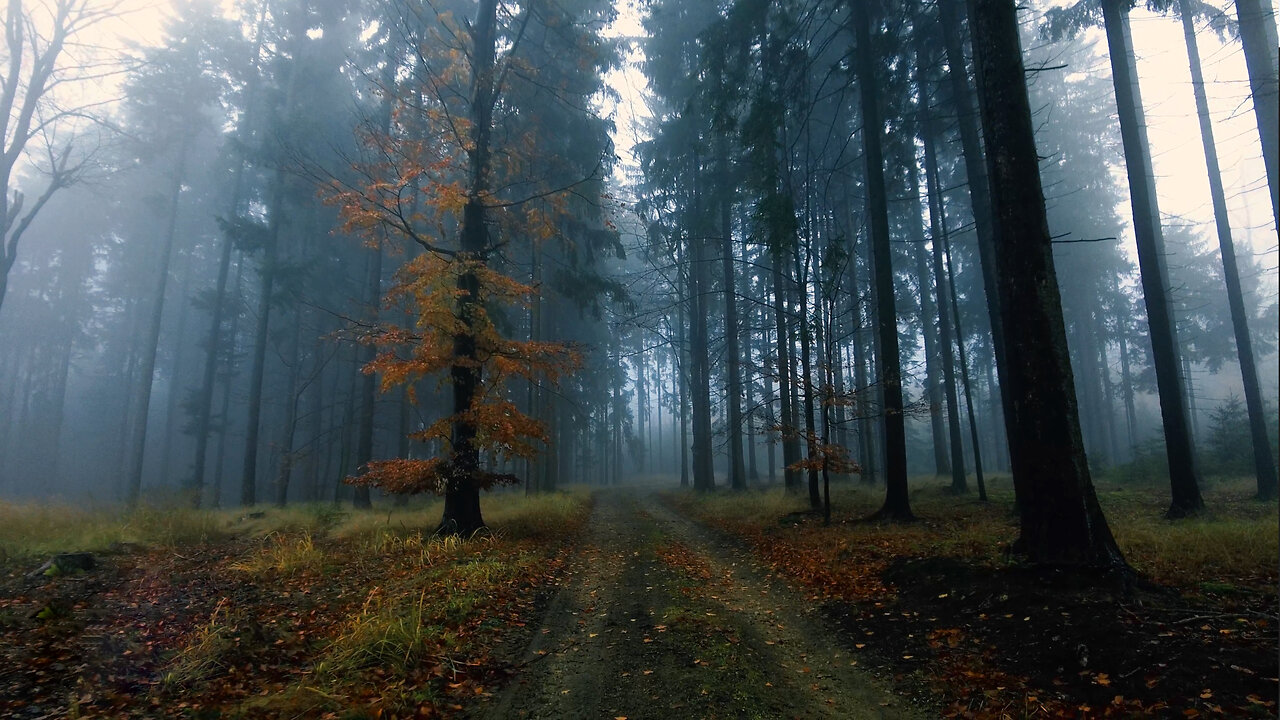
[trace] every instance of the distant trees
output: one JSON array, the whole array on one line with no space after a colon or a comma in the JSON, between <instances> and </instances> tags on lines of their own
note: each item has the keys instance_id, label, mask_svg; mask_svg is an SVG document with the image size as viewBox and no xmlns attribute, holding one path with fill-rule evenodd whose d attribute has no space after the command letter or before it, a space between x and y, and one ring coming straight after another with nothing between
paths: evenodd
<instances>
[{"instance_id":1,"label":"distant trees","mask_svg":"<svg viewBox=\"0 0 1280 720\"><path fill-rule=\"evenodd\" d=\"M1171 391L1169 378L1240 361L1251 417L1267 405L1265 377L1248 387L1249 359L1272 352L1271 306L1258 307L1254 260L1230 241L1231 219L1217 212L1221 257L1157 215L1141 132L1120 0L1087 0L1043 14L1049 32L1105 23L1112 27L1123 133L1117 130L1104 77L1070 71L1102 60L1081 41L1042 43L1025 55L1005 37L973 49L971 12L1006 13L994 3L841 0L653 0L643 5L650 117L636 149L635 205L614 187L609 108L619 102L602 79L618 60L619 43L601 35L615 14L607 1L254 0L229 11L210 4L187 7L158 47L141 50L110 124L120 129L118 151L98 154L122 181L60 190L84 157L63 130L79 128L56 91L47 117L37 104L7 181L53 172L52 196L7 212L5 302L0 331L24 340L0 345L0 447L7 479L73 434L86 457L62 452L52 476L117 475L119 498L146 498L150 487L179 489L197 503L326 500L370 506L383 491L441 491L447 498L440 530L467 534L482 526L481 487L520 480L535 493L581 477L612 484L631 473L671 473L701 491L773 481L824 510L830 482L886 480L884 518L910 518L909 474L949 473L953 493L984 492L989 470L1013 470L1014 496L1030 528L1053 501L1090 513L1088 474L1130 459L1149 423L1145 392L1191 420L1166 427L1169 452L1184 458L1209 437L1194 422L1205 384ZM1027 81L984 86L982 103L1008 103L1021 85L1034 109L1041 197L1011 201L1034 168L996 183L988 152L1029 156L1026 137L983 133L973 59L996 49L1031 66ZM1123 245L1117 149L1127 144L1142 232L1144 290ZM16 129L32 65L31 28L52 28L54 17L9 26L7 39L25 48L7 129ZM1059 436L1066 470L1039 480L1021 449ZM1045 562L1107 562L1101 535L1067 550L1027 543ZM1148 8L1189 16L1230 32L1234 21L1200 3L1152 0ZM1199 484L1175 461L1173 513L1194 511ZM1029 272L1056 301L1000 287ZM997 217L1010 203L1034 215L1041 204L1051 240L1044 245L1038 216ZM1024 420L1030 400L1055 408L1056 423ZM1254 461L1262 498L1273 475L1260 451ZM54 92L77 74L69 65L50 76ZM1216 149L1202 92L1206 158ZM1049 54L1066 57L1067 70L1037 66ZM94 208L81 229L65 208ZM1165 233L1169 259L1148 238ZM89 430L105 412L120 422ZM1193 54L1196 28L1182 18ZM1218 183L1216 211L1231 193Z\"/></svg>"},{"instance_id":2,"label":"distant trees","mask_svg":"<svg viewBox=\"0 0 1280 720\"><path fill-rule=\"evenodd\" d=\"M1120 0L1082 0L1064 9L1049 10L1043 33L1051 37L1070 35L1086 25L1102 22L1106 30L1131 193L1145 301L1147 305L1155 371L1170 467L1172 498L1169 514L1172 518L1194 513L1202 506L1192 433L1194 395L1183 376L1189 366L1178 339L1161 218L1159 213L1128 18L1130 3ZM1270 498L1275 492L1275 466L1268 449L1247 318L1207 102L1194 22L1204 17L1219 33L1239 30L1245 51L1260 130L1274 117L1274 70L1268 75L1264 42L1259 41L1269 30L1274 40L1274 15L1249 2L1238 4L1240 18L1251 18L1254 26L1246 31L1212 8L1189 2L1162 1L1147 3L1152 9L1180 16L1186 40L1216 228L1222 250L1226 293L1232 308L1234 336L1246 397L1253 395L1251 415L1258 441L1253 442L1259 498ZM1267 158L1269 139L1263 141L1264 165L1275 160ZM1274 174L1270 165L1266 166L1269 182ZM1274 68L1274 52L1269 65Z\"/></svg>"},{"instance_id":3,"label":"distant trees","mask_svg":"<svg viewBox=\"0 0 1280 720\"><path fill-rule=\"evenodd\" d=\"M882 85L877 78L879 67L871 45L872 18L866 3L854 2L852 6L853 39L856 49L856 69L862 121L862 143L866 167L867 204L875 288L878 349L878 374L881 387L885 450L886 499L878 515L886 519L912 520L907 488L906 444L901 365L888 212L884 175L884 161L882 129L885 125L880 108ZM875 22L878 30L880 21L878 16Z\"/></svg>"},{"instance_id":4,"label":"distant trees","mask_svg":"<svg viewBox=\"0 0 1280 720\"><path fill-rule=\"evenodd\" d=\"M167 42L142 59L139 68L127 82L127 129L134 139L128 146L144 172L162 178L160 193L155 199L161 207L154 230L158 238L158 251L139 368L137 408L130 443L126 501L131 507L138 502L142 479L151 396L168 284L181 207L183 186L189 181L189 169L195 145L201 135L212 130L210 119L222 93L216 58L216 45L211 45L204 33L216 27L207 6L197 6L181 20L167 28Z\"/></svg>"}]
</instances>

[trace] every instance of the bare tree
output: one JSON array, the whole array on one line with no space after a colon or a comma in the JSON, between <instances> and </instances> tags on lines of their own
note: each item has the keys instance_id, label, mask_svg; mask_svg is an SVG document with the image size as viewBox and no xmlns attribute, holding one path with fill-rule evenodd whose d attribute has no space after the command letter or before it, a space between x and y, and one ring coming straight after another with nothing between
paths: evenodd
<instances>
[{"instance_id":1,"label":"bare tree","mask_svg":"<svg viewBox=\"0 0 1280 720\"><path fill-rule=\"evenodd\" d=\"M87 29L116 14L116 4L76 0L36 0L26 7L21 0L9 0L3 16L3 55L0 59L0 126L3 130L3 145L0 149L0 221L4 233L0 241L0 307L6 294L9 273L16 263L18 244L34 219L54 193L75 183L91 163L95 148L84 132L94 101L69 89L84 81L108 76L114 72L110 63L99 64L92 59L93 49L76 41ZM25 193L17 187L16 174L31 167L48 178L35 201L27 203Z\"/></svg>"}]
</instances>

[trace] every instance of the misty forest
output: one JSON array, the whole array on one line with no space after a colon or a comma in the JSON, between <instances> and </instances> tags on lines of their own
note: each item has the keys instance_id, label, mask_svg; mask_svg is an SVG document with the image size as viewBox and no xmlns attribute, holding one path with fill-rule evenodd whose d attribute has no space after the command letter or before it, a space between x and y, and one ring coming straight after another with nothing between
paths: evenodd
<instances>
[{"instance_id":1,"label":"misty forest","mask_svg":"<svg viewBox=\"0 0 1280 720\"><path fill-rule=\"evenodd\" d=\"M141 0L5 0L0 88L0 716L18 718L1276 718L1278 693L1277 351L1280 98L1272 0Z\"/></svg>"}]
</instances>

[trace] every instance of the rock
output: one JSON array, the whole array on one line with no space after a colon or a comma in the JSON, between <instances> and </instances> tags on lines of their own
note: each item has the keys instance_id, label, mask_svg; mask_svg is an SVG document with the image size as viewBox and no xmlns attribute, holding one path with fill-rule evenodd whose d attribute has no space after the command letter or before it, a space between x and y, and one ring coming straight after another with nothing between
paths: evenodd
<instances>
[{"instance_id":1,"label":"rock","mask_svg":"<svg viewBox=\"0 0 1280 720\"><path fill-rule=\"evenodd\" d=\"M44 575L50 576L70 574L76 572L86 572L96 567L96 559L92 553L84 552L75 552L73 553L59 553L30 574L29 577Z\"/></svg>"},{"instance_id":2,"label":"rock","mask_svg":"<svg viewBox=\"0 0 1280 720\"><path fill-rule=\"evenodd\" d=\"M84 571L86 572L96 567L96 558L92 553L84 552L76 552L74 553L62 553L55 555L53 560L54 566L58 568L60 572Z\"/></svg>"}]
</instances>

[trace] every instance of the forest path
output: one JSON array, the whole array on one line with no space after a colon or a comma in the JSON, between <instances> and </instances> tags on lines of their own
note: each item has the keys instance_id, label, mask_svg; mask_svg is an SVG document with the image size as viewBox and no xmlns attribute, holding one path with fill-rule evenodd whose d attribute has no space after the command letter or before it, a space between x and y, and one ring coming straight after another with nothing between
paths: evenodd
<instances>
[{"instance_id":1,"label":"forest path","mask_svg":"<svg viewBox=\"0 0 1280 720\"><path fill-rule=\"evenodd\" d=\"M491 718L629 718L899 718L924 717L857 667L805 600L758 569L745 550L663 506L651 489L624 487L599 491L587 532L565 570L564 580L530 646L521 671L504 691L477 709L476 716Z\"/></svg>"}]
</instances>

